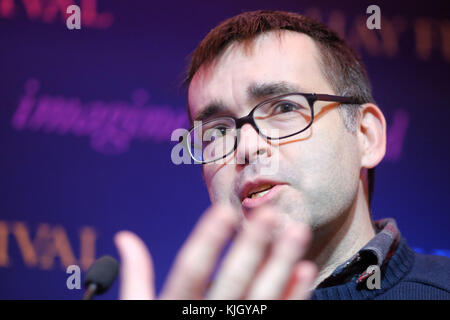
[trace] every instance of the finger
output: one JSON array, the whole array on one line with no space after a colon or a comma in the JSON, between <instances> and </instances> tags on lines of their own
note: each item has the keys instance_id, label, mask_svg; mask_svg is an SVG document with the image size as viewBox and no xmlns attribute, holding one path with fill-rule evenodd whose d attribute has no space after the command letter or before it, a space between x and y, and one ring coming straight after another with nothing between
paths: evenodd
<instances>
[{"instance_id":1,"label":"finger","mask_svg":"<svg viewBox=\"0 0 450 320\"><path fill-rule=\"evenodd\" d=\"M264 257L270 242L270 235L277 225L277 215L273 210L265 209L254 213L251 220L247 223L246 227L238 235L229 252L225 258L207 295L207 299L240 299L249 285Z\"/></svg>"},{"instance_id":2,"label":"finger","mask_svg":"<svg viewBox=\"0 0 450 320\"><path fill-rule=\"evenodd\" d=\"M154 299L155 295L154 282L154 271L151 256L144 243L138 236L131 232L127 231L120 231L115 235L114 240L120 256L121 261L120 274L120 299L125 300L133 300Z\"/></svg>"},{"instance_id":3,"label":"finger","mask_svg":"<svg viewBox=\"0 0 450 320\"><path fill-rule=\"evenodd\" d=\"M259 299L263 300L270 299L280 299L288 283L290 277L296 264L304 255L309 244L311 235L308 227L299 223L292 222L286 228L286 230L279 234L273 245L271 254L261 271L256 277L251 286L248 294L247 299Z\"/></svg>"},{"instance_id":4,"label":"finger","mask_svg":"<svg viewBox=\"0 0 450 320\"><path fill-rule=\"evenodd\" d=\"M161 299L198 299L202 296L222 250L236 228L238 221L238 216L229 206L221 205L215 205L206 212L199 221L191 234L176 257L174 265L170 272L161 294Z\"/></svg>"},{"instance_id":5,"label":"finger","mask_svg":"<svg viewBox=\"0 0 450 320\"><path fill-rule=\"evenodd\" d=\"M315 264L309 261L303 261L298 263L294 270L295 280L291 290L289 290L284 299L291 300L305 300L310 298L313 290L313 285L316 278L318 274L318 270Z\"/></svg>"}]
</instances>

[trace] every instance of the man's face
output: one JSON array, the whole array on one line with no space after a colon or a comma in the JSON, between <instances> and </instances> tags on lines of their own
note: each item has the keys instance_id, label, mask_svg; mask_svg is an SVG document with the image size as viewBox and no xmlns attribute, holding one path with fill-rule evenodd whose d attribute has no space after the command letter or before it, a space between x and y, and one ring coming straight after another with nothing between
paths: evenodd
<instances>
[{"instance_id":1,"label":"man's face","mask_svg":"<svg viewBox=\"0 0 450 320\"><path fill-rule=\"evenodd\" d=\"M330 102L317 101L314 106L315 110L315 120L311 127L298 135L282 140L266 140L256 132L250 124L242 126L240 142L235 153L227 157L224 163L212 163L203 165L203 174L212 203L223 202L230 204L246 219L254 209L266 204L274 206L284 215L307 224L315 231L330 225L348 212L356 196L360 174L360 154L356 136L348 131L345 127L336 105L326 107ZM246 51L241 44L233 43L210 65L201 67L194 76L189 88L188 98L191 115L194 120L211 104L222 106L218 112L209 115L209 119L225 115L230 115L239 118L247 115L255 105L267 99L291 90L306 93L336 94L320 71L318 50L311 37L295 32L283 31L280 39L274 32L261 35L254 40L252 50ZM269 192L250 199L249 193L269 186L274 185ZM278 169L272 174L264 174L262 168L269 164Z\"/></svg>"}]
</instances>

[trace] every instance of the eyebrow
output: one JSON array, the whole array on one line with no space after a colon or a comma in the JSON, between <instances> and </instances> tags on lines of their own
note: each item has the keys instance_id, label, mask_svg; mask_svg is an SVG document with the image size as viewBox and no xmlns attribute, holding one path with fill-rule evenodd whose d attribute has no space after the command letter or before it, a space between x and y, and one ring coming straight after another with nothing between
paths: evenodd
<instances>
[{"instance_id":1,"label":"eyebrow","mask_svg":"<svg viewBox=\"0 0 450 320\"><path fill-rule=\"evenodd\" d=\"M284 81L280 81L276 82L254 83L249 85L246 91L248 100L252 101L259 100L273 96L285 94L293 92L298 92L302 90L298 85ZM195 117L194 121L203 121L221 113L226 113L228 110L225 103L217 99L206 105L206 107Z\"/></svg>"},{"instance_id":2,"label":"eyebrow","mask_svg":"<svg viewBox=\"0 0 450 320\"><path fill-rule=\"evenodd\" d=\"M301 91L298 85L284 81L278 81L280 82L259 83L255 83L250 85L247 89L247 94L250 99L255 100L265 98L269 98L270 96L279 95Z\"/></svg>"},{"instance_id":3,"label":"eyebrow","mask_svg":"<svg viewBox=\"0 0 450 320\"><path fill-rule=\"evenodd\" d=\"M194 121L203 121L216 115L221 113L225 113L227 110L227 108L223 102L219 100L215 100L210 103L195 117Z\"/></svg>"}]
</instances>

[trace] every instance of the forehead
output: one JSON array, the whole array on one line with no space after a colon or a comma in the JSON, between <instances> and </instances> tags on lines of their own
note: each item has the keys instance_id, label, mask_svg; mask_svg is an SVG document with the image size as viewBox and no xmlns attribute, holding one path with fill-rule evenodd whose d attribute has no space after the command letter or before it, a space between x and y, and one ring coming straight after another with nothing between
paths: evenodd
<instances>
[{"instance_id":1,"label":"forehead","mask_svg":"<svg viewBox=\"0 0 450 320\"><path fill-rule=\"evenodd\" d=\"M305 92L314 92L329 93L331 89L323 77L320 69L318 49L312 38L304 34L290 31L283 31L279 33L271 32L260 35L253 40L247 51L243 44L235 42L226 48L212 63L201 66L194 76L189 87L188 100L190 114L195 119L197 114L208 104L218 100L230 106L250 103L248 94L249 88L258 84L281 82L291 84Z\"/></svg>"}]
</instances>

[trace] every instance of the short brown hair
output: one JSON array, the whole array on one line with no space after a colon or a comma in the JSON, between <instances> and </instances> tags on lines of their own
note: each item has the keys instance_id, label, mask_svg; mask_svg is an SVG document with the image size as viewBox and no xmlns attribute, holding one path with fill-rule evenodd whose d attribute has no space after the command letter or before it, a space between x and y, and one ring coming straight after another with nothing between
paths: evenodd
<instances>
[{"instance_id":1,"label":"short brown hair","mask_svg":"<svg viewBox=\"0 0 450 320\"><path fill-rule=\"evenodd\" d=\"M187 68L184 83L188 87L195 74L202 65L210 63L232 43L236 42L245 43L254 39L259 35L265 32L287 30L303 33L311 37L319 48L321 71L334 90L336 94L356 97L360 104L374 102L371 92L371 86L364 65L353 49L333 31L323 24L306 16L290 12L263 10L245 12L230 18L222 22L208 33L193 52ZM340 105L339 109L346 127L350 132L355 133L359 115L359 108L354 105ZM374 185L374 168L368 170L368 181L369 207L371 203ZM188 109L189 118L191 117Z\"/></svg>"}]
</instances>

